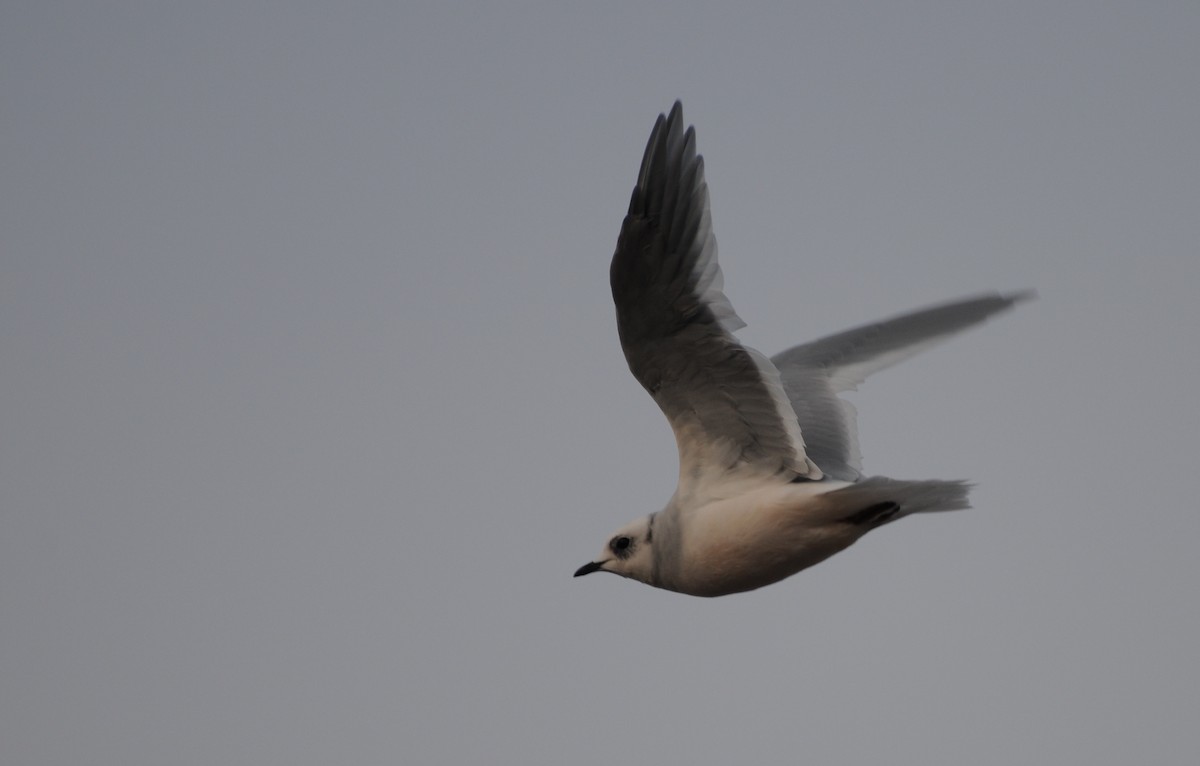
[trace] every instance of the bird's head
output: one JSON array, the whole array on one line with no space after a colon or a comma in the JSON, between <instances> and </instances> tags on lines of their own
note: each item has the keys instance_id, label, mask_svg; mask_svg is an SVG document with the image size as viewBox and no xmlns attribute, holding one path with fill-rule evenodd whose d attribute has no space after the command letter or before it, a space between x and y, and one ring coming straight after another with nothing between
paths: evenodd
<instances>
[{"instance_id":1,"label":"bird's head","mask_svg":"<svg viewBox=\"0 0 1200 766\"><path fill-rule=\"evenodd\" d=\"M579 568L573 576L577 577L599 571L610 572L649 584L653 584L653 554L652 550L654 513L627 524L611 536L601 553L596 559Z\"/></svg>"}]
</instances>

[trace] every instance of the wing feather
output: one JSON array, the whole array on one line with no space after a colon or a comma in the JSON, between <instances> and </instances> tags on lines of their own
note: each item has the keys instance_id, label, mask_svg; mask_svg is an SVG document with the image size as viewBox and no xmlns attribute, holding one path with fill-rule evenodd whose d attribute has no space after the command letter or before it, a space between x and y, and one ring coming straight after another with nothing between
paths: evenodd
<instances>
[{"instance_id":1,"label":"wing feather","mask_svg":"<svg viewBox=\"0 0 1200 766\"><path fill-rule=\"evenodd\" d=\"M807 457L800 428L777 369L768 358L741 344L732 333L744 325L723 292L723 278L717 257L702 158L696 153L694 128L683 130L681 107L677 101L668 116L660 115L649 140L610 269L610 277L620 338L631 372L656 401L673 428L679 449L681 490L688 492L707 481L718 481L731 473L781 476L784 480L821 478L821 471Z\"/></svg>"},{"instance_id":2,"label":"wing feather","mask_svg":"<svg viewBox=\"0 0 1200 766\"><path fill-rule=\"evenodd\" d=\"M870 375L909 357L1034 296L1031 291L1008 294L990 293L912 312L845 331L787 349L771 359L779 370L789 399L806 438L808 455L828 475L834 478L852 481L858 478L862 469L858 444L855 409L851 403L838 396L841 392L853 390Z\"/></svg>"}]
</instances>

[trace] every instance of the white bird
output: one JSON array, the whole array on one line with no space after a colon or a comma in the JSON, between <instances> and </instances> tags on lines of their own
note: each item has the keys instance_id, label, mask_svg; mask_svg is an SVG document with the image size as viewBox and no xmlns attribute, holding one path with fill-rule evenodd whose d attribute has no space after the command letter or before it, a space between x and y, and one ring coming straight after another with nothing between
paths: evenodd
<instances>
[{"instance_id":1,"label":"white bird","mask_svg":"<svg viewBox=\"0 0 1200 766\"><path fill-rule=\"evenodd\" d=\"M755 589L782 580L847 548L867 532L909 514L968 508L968 485L961 481L911 481L861 476L854 409L837 394L857 387L867 376L1016 304L1033 293L987 294L885 320L791 348L770 359L739 342L732 333L744 325L723 293L701 156L696 154L694 128L683 129L681 104L676 101L668 117L660 114L650 137L609 271L621 344L631 372L658 404L674 430L679 456L679 486L664 508L623 526L609 540L598 557L575 571L576 577L598 571L615 573L660 588L698 596L718 596Z\"/></svg>"}]
</instances>

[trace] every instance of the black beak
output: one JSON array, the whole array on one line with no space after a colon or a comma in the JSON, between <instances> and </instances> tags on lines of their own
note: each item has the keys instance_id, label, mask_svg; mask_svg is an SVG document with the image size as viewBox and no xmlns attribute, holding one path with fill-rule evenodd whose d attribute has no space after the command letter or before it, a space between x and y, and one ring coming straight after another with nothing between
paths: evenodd
<instances>
[{"instance_id":1,"label":"black beak","mask_svg":"<svg viewBox=\"0 0 1200 766\"><path fill-rule=\"evenodd\" d=\"M593 572L600 571L602 568L602 562L589 562L581 567L574 573L574 577L577 577L589 574Z\"/></svg>"}]
</instances>

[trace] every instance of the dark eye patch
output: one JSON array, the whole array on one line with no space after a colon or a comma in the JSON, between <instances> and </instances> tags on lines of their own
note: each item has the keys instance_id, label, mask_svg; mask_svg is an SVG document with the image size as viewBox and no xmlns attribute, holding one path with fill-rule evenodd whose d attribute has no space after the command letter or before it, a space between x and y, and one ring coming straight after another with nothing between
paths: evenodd
<instances>
[{"instance_id":1,"label":"dark eye patch","mask_svg":"<svg viewBox=\"0 0 1200 766\"><path fill-rule=\"evenodd\" d=\"M619 536L613 538L610 542L610 548L619 559L624 559L632 554L634 546L634 542L629 536Z\"/></svg>"}]
</instances>

